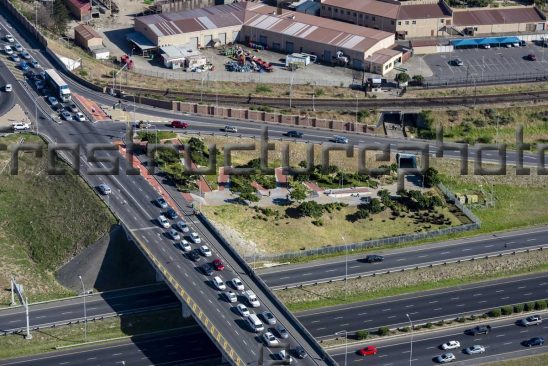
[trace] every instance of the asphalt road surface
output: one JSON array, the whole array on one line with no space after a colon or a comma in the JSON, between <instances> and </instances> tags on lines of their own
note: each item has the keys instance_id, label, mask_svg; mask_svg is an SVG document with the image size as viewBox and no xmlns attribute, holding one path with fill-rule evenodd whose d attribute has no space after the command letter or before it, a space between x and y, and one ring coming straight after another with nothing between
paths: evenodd
<instances>
[{"instance_id":1,"label":"asphalt road surface","mask_svg":"<svg viewBox=\"0 0 548 366\"><path fill-rule=\"evenodd\" d=\"M89 366L120 366L124 363L128 366L147 365L145 366L156 365L170 366L190 364L200 361L210 360L212 365L220 363L221 354L202 330L197 329L193 331L187 331L183 334L168 336L143 337L136 339L110 343L97 344L91 347L69 348L59 352L48 353L9 360L0 360L0 366L58 366L62 365Z\"/></svg>"},{"instance_id":2,"label":"asphalt road surface","mask_svg":"<svg viewBox=\"0 0 548 366\"><path fill-rule=\"evenodd\" d=\"M516 319L498 320L459 326L455 328L447 328L443 330L416 333L413 340L412 365L419 366L439 364L433 359L446 352L452 352L457 360L451 365L475 365L487 362L494 362L509 358L514 358L547 352L548 345L529 348L523 346L522 342L533 337L541 336L547 339L548 335L548 324L544 323L538 326L523 327L516 324ZM347 365L390 366L410 366L410 335L386 340L376 339L364 344L348 346ZM473 327L478 324L491 325L491 332L487 335L472 336L464 333L465 330ZM356 351L366 345L376 345L378 349L377 355L371 356L359 356ZM473 345L482 345L485 349L485 354L469 355L462 350ZM344 358L345 349L343 347L330 351L339 365L344 365ZM461 347L448 351L443 351L440 346L444 343L453 340L460 342Z\"/></svg>"},{"instance_id":3,"label":"asphalt road surface","mask_svg":"<svg viewBox=\"0 0 548 366\"><path fill-rule=\"evenodd\" d=\"M347 262L344 256L303 264L273 267L259 272L264 281L273 289L283 288L288 286L305 285L327 280L344 279L346 270L349 276L365 275L389 270L391 271L447 261L480 257L493 254L508 253L518 250L548 246L548 227L523 230L512 232L483 235L479 237L447 241L395 250L375 251L371 249L371 253L384 255L384 262L368 263L364 261L366 254L353 255L349 254Z\"/></svg>"}]
</instances>

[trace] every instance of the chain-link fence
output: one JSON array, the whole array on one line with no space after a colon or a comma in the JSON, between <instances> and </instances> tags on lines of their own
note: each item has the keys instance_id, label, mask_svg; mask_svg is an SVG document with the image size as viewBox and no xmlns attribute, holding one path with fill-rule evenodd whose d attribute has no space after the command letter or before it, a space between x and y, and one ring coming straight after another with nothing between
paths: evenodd
<instances>
[{"instance_id":1,"label":"chain-link fence","mask_svg":"<svg viewBox=\"0 0 548 366\"><path fill-rule=\"evenodd\" d=\"M467 208L456 199L453 193L448 190L443 184L439 184L439 188L446 197L447 201L454 204L458 208L470 219L471 223L424 232L408 234L372 240L344 245L332 246L326 246L319 248L290 252L281 254L269 255L256 254L255 256L251 256L245 257L246 260L265 261L290 261L294 258L308 256L317 256L347 251L359 250L393 244L397 244L415 241L435 238L444 235L474 230L479 228L481 224L480 220Z\"/></svg>"},{"instance_id":2,"label":"chain-link fence","mask_svg":"<svg viewBox=\"0 0 548 366\"><path fill-rule=\"evenodd\" d=\"M421 86L424 88L435 87L444 87L455 86L474 87L477 85L486 85L503 84L525 82L529 82L548 81L548 70L544 72L528 73L523 73L518 70L515 74L493 75L469 75L468 77L454 78L448 78L430 77L425 80Z\"/></svg>"}]
</instances>

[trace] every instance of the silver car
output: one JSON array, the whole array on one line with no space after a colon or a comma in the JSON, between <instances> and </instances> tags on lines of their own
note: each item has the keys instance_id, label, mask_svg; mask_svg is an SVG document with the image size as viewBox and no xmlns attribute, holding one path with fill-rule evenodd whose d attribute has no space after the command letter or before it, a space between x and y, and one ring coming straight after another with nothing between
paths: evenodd
<instances>
[{"instance_id":1,"label":"silver car","mask_svg":"<svg viewBox=\"0 0 548 366\"><path fill-rule=\"evenodd\" d=\"M97 188L102 195L107 195L111 194L111 188L106 184L100 184Z\"/></svg>"},{"instance_id":2,"label":"silver car","mask_svg":"<svg viewBox=\"0 0 548 366\"><path fill-rule=\"evenodd\" d=\"M168 232L168 234L171 238L173 240L179 240L181 239L179 233L174 229L170 229Z\"/></svg>"},{"instance_id":3,"label":"silver car","mask_svg":"<svg viewBox=\"0 0 548 366\"><path fill-rule=\"evenodd\" d=\"M69 121L70 121L74 118L72 118L72 114L71 113L67 111L63 111L61 114L61 116L64 120Z\"/></svg>"},{"instance_id":4,"label":"silver car","mask_svg":"<svg viewBox=\"0 0 548 366\"><path fill-rule=\"evenodd\" d=\"M464 352L471 355L474 354L481 354L485 352L485 348L483 346L479 345L474 345L465 349Z\"/></svg>"},{"instance_id":5,"label":"silver car","mask_svg":"<svg viewBox=\"0 0 548 366\"><path fill-rule=\"evenodd\" d=\"M279 338L283 339L287 339L289 337L289 333L288 332L284 326L280 324L277 324L275 328L277 334Z\"/></svg>"},{"instance_id":6,"label":"silver car","mask_svg":"<svg viewBox=\"0 0 548 366\"><path fill-rule=\"evenodd\" d=\"M274 325L276 324L276 320L272 313L269 311L264 311L260 313L260 315L266 323L270 325Z\"/></svg>"}]
</instances>

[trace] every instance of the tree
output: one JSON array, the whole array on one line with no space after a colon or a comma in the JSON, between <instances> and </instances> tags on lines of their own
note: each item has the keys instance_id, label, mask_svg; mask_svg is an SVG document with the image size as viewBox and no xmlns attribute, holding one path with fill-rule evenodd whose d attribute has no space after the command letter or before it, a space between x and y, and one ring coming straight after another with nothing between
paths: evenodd
<instances>
[{"instance_id":1,"label":"tree","mask_svg":"<svg viewBox=\"0 0 548 366\"><path fill-rule=\"evenodd\" d=\"M308 201L300 204L297 208L301 216L306 216L318 219L323 215L324 208L323 210L323 206L314 201Z\"/></svg>"},{"instance_id":2,"label":"tree","mask_svg":"<svg viewBox=\"0 0 548 366\"><path fill-rule=\"evenodd\" d=\"M255 192L251 191L245 191L240 193L239 198L242 200L244 200L252 202L258 202L259 200L259 198Z\"/></svg>"},{"instance_id":3,"label":"tree","mask_svg":"<svg viewBox=\"0 0 548 366\"><path fill-rule=\"evenodd\" d=\"M372 214L376 214L381 212L385 209L380 200L376 198L372 198L369 205L369 210Z\"/></svg>"},{"instance_id":4,"label":"tree","mask_svg":"<svg viewBox=\"0 0 548 366\"><path fill-rule=\"evenodd\" d=\"M400 84L404 84L408 82L411 78L410 77L407 73L403 72L397 74L395 80Z\"/></svg>"},{"instance_id":5,"label":"tree","mask_svg":"<svg viewBox=\"0 0 548 366\"><path fill-rule=\"evenodd\" d=\"M294 182L291 186L292 189L290 193L290 198L295 201L300 202L304 201L307 197L309 192L308 193L308 188L303 184L299 182Z\"/></svg>"},{"instance_id":6,"label":"tree","mask_svg":"<svg viewBox=\"0 0 548 366\"><path fill-rule=\"evenodd\" d=\"M425 171L424 178L424 186L430 188L440 183L440 179L438 171L434 168L430 167Z\"/></svg>"},{"instance_id":7,"label":"tree","mask_svg":"<svg viewBox=\"0 0 548 366\"><path fill-rule=\"evenodd\" d=\"M65 34L70 19L68 10L63 0L55 0L53 4L53 14L54 26L53 30L59 34Z\"/></svg>"},{"instance_id":8,"label":"tree","mask_svg":"<svg viewBox=\"0 0 548 366\"><path fill-rule=\"evenodd\" d=\"M358 330L360 331L356 331L356 338L359 340L364 340L368 337L369 333L367 330Z\"/></svg>"}]
</instances>

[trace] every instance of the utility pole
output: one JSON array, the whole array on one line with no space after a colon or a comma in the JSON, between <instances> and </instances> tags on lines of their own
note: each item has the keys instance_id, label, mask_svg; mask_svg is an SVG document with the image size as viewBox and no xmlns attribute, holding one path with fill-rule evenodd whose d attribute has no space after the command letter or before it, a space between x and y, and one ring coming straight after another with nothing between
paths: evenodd
<instances>
[{"instance_id":1,"label":"utility pole","mask_svg":"<svg viewBox=\"0 0 548 366\"><path fill-rule=\"evenodd\" d=\"M358 105L359 99L358 101L358 96L356 93L356 102L355 119L355 125L354 132L357 132L358 116Z\"/></svg>"},{"instance_id":2,"label":"utility pole","mask_svg":"<svg viewBox=\"0 0 548 366\"><path fill-rule=\"evenodd\" d=\"M410 347L410 351L409 366L412 366L413 345L413 324L409 315L410 314L406 314L407 317L410 323L411 329L411 334Z\"/></svg>"},{"instance_id":3,"label":"utility pole","mask_svg":"<svg viewBox=\"0 0 548 366\"><path fill-rule=\"evenodd\" d=\"M293 75L291 75L290 82L289 99L289 108L292 109L292 91L293 79Z\"/></svg>"},{"instance_id":4,"label":"utility pole","mask_svg":"<svg viewBox=\"0 0 548 366\"><path fill-rule=\"evenodd\" d=\"M312 106L314 113L315 111L315 90L316 82L315 80L313 85L312 102Z\"/></svg>"},{"instance_id":5,"label":"utility pole","mask_svg":"<svg viewBox=\"0 0 548 366\"><path fill-rule=\"evenodd\" d=\"M345 354L344 365L347 366L347 357L348 353L347 342L347 330L343 330L336 333L334 334L337 335L341 335L344 331L345 341Z\"/></svg>"},{"instance_id":6,"label":"utility pole","mask_svg":"<svg viewBox=\"0 0 548 366\"><path fill-rule=\"evenodd\" d=\"M24 302L23 304L25 308L26 316L26 332L25 339L29 340L32 339L32 334L30 333L29 316L28 297L26 297Z\"/></svg>"},{"instance_id":7,"label":"utility pole","mask_svg":"<svg viewBox=\"0 0 548 366\"><path fill-rule=\"evenodd\" d=\"M78 276L82 285L83 294L84 304L84 342L88 341L87 340L87 317L86 298L86 292L82 277L81 278L81 275Z\"/></svg>"},{"instance_id":8,"label":"utility pole","mask_svg":"<svg viewBox=\"0 0 548 366\"><path fill-rule=\"evenodd\" d=\"M10 306L14 306L16 305L15 300L15 278L13 275L10 282L11 292L11 301Z\"/></svg>"}]
</instances>

